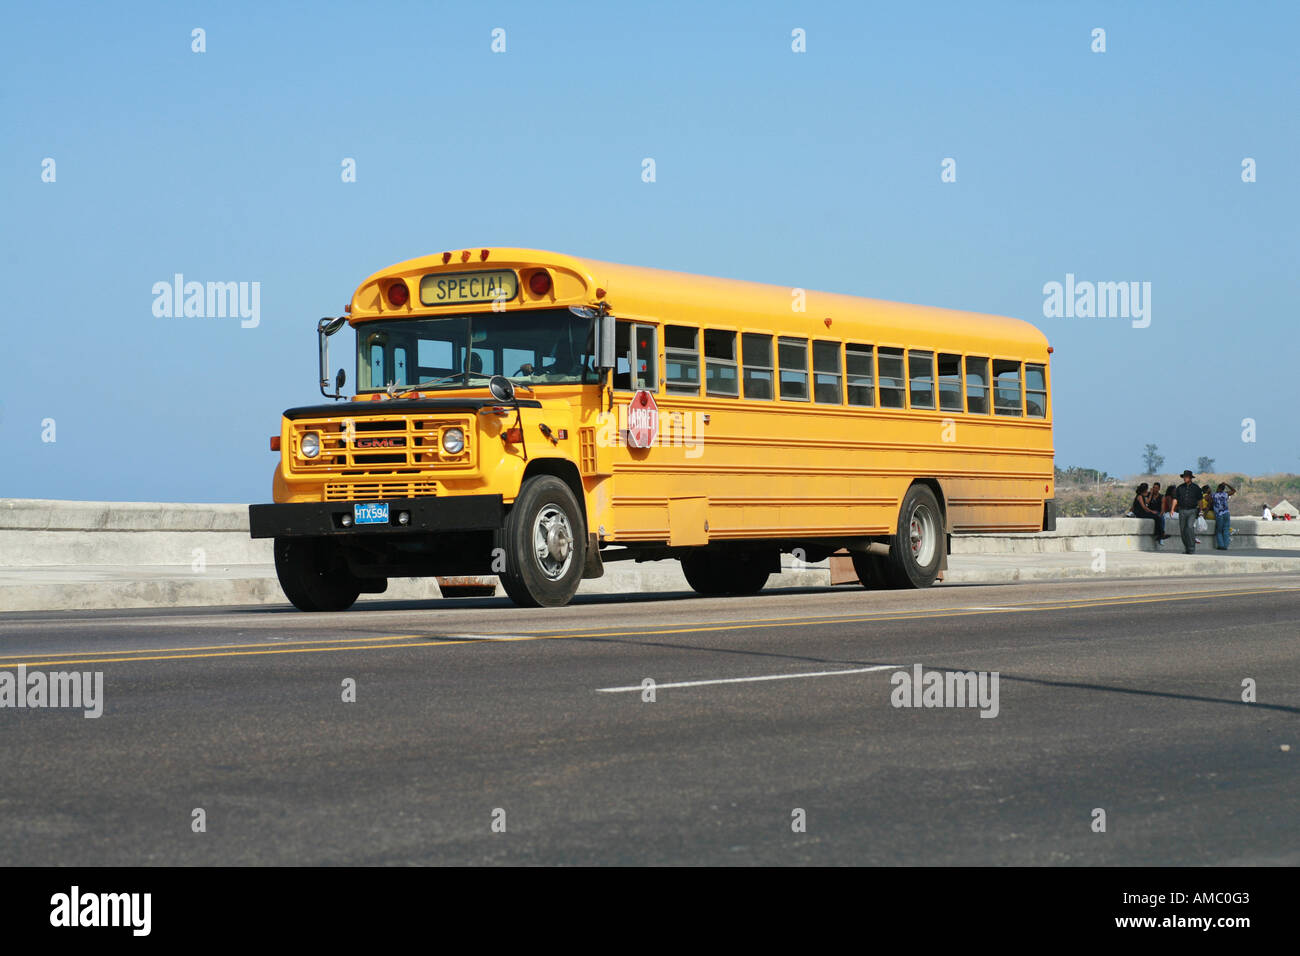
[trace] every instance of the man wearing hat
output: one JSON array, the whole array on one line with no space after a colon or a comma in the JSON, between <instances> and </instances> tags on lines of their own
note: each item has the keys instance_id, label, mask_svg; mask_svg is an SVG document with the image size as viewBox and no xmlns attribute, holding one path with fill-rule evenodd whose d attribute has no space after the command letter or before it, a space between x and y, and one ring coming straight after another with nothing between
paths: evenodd
<instances>
[{"instance_id":1,"label":"man wearing hat","mask_svg":"<svg viewBox=\"0 0 1300 956\"><path fill-rule=\"evenodd\" d=\"M1198 515L1202 494L1200 487L1193 483L1194 474L1189 470L1184 470L1181 475L1183 483L1177 487L1174 493L1178 511L1180 532L1186 554L1194 554L1196 545L1195 521Z\"/></svg>"}]
</instances>

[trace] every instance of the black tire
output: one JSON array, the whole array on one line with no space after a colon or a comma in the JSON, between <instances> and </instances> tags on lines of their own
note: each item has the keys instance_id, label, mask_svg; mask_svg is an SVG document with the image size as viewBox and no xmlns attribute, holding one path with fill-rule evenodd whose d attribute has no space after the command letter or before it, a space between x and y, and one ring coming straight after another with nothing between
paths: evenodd
<instances>
[{"instance_id":1,"label":"black tire","mask_svg":"<svg viewBox=\"0 0 1300 956\"><path fill-rule=\"evenodd\" d=\"M747 595L754 594L762 590L770 576L770 571L764 567L762 555L740 554L731 559L731 572L729 594L738 595Z\"/></svg>"},{"instance_id":2,"label":"black tire","mask_svg":"<svg viewBox=\"0 0 1300 956\"><path fill-rule=\"evenodd\" d=\"M555 607L567 605L576 592L582 578L587 543L584 513L572 491L564 481L553 476L543 475L527 479L506 518L500 537L506 560L506 570L499 575L503 589L515 604L524 607ZM537 547L539 543L546 549L544 553Z\"/></svg>"},{"instance_id":3,"label":"black tire","mask_svg":"<svg viewBox=\"0 0 1300 956\"><path fill-rule=\"evenodd\" d=\"M764 568L760 557L741 553L733 554L696 550L681 559L683 573L693 590L705 596L754 594L761 590L768 580L770 572Z\"/></svg>"},{"instance_id":4,"label":"black tire","mask_svg":"<svg viewBox=\"0 0 1300 956\"><path fill-rule=\"evenodd\" d=\"M900 509L896 531L885 566L887 585L892 588L916 588L929 587L935 583L943 561L946 537L943 515L933 491L927 485L915 484L907 491Z\"/></svg>"},{"instance_id":5,"label":"black tire","mask_svg":"<svg viewBox=\"0 0 1300 956\"><path fill-rule=\"evenodd\" d=\"M312 538L275 538L274 543L274 556L277 575L283 592L295 607L303 611L343 611L354 604L363 586L349 571L340 549L331 541Z\"/></svg>"},{"instance_id":6,"label":"black tire","mask_svg":"<svg viewBox=\"0 0 1300 956\"><path fill-rule=\"evenodd\" d=\"M862 585L869 590L889 589L888 560L886 556L877 554L852 552L851 558L854 569Z\"/></svg>"},{"instance_id":7,"label":"black tire","mask_svg":"<svg viewBox=\"0 0 1300 956\"><path fill-rule=\"evenodd\" d=\"M714 596L727 593L728 582L721 563L716 555L700 550L691 552L680 560L683 573L689 585L696 593L707 596Z\"/></svg>"}]
</instances>

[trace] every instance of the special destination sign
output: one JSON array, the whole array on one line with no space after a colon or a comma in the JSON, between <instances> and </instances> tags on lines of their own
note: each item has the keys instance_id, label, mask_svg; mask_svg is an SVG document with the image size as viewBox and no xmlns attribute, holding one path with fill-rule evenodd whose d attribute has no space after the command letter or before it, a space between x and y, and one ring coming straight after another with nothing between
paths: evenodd
<instances>
[{"instance_id":1,"label":"special destination sign","mask_svg":"<svg viewBox=\"0 0 1300 956\"><path fill-rule=\"evenodd\" d=\"M518 276L513 270L493 270L456 273L439 273L422 276L420 283L420 301L425 306L450 305L514 300L518 294Z\"/></svg>"}]
</instances>

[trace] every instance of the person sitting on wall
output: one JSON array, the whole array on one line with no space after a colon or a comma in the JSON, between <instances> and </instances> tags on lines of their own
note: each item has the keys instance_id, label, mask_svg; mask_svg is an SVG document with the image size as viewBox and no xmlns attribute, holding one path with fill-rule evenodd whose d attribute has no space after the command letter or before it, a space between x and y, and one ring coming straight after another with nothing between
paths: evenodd
<instances>
[{"instance_id":1,"label":"person sitting on wall","mask_svg":"<svg viewBox=\"0 0 1300 956\"><path fill-rule=\"evenodd\" d=\"M1148 508L1154 513L1155 533L1156 543L1159 548L1161 541L1171 536L1165 532L1165 497L1161 490L1161 482L1154 482L1147 500Z\"/></svg>"},{"instance_id":2,"label":"person sitting on wall","mask_svg":"<svg viewBox=\"0 0 1300 956\"><path fill-rule=\"evenodd\" d=\"M1149 485L1144 482L1137 487L1130 511L1133 516L1142 519L1153 519L1155 526L1154 538L1156 546L1160 547L1160 515L1150 507L1149 500L1150 496Z\"/></svg>"}]
</instances>

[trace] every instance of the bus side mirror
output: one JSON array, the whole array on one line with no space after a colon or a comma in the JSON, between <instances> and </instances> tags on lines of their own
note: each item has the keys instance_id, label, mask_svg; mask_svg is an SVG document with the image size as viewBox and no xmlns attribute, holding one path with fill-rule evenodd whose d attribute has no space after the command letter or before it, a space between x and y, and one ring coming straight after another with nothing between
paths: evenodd
<instances>
[{"instance_id":1,"label":"bus side mirror","mask_svg":"<svg viewBox=\"0 0 1300 956\"><path fill-rule=\"evenodd\" d=\"M325 390L330 384L328 369L329 362L328 351L328 337L336 333L347 321L345 317L334 318L326 317L319 320L318 325L319 365L319 385L322 395L328 398L338 399L343 397L341 393L342 385L345 379L345 374L341 368L335 382L335 393L331 394Z\"/></svg>"},{"instance_id":2,"label":"bus side mirror","mask_svg":"<svg viewBox=\"0 0 1300 956\"><path fill-rule=\"evenodd\" d=\"M615 348L616 332L616 318L611 314L606 313L601 315L597 321L597 344L598 366L600 370L612 369L616 368L616 352Z\"/></svg>"}]
</instances>

